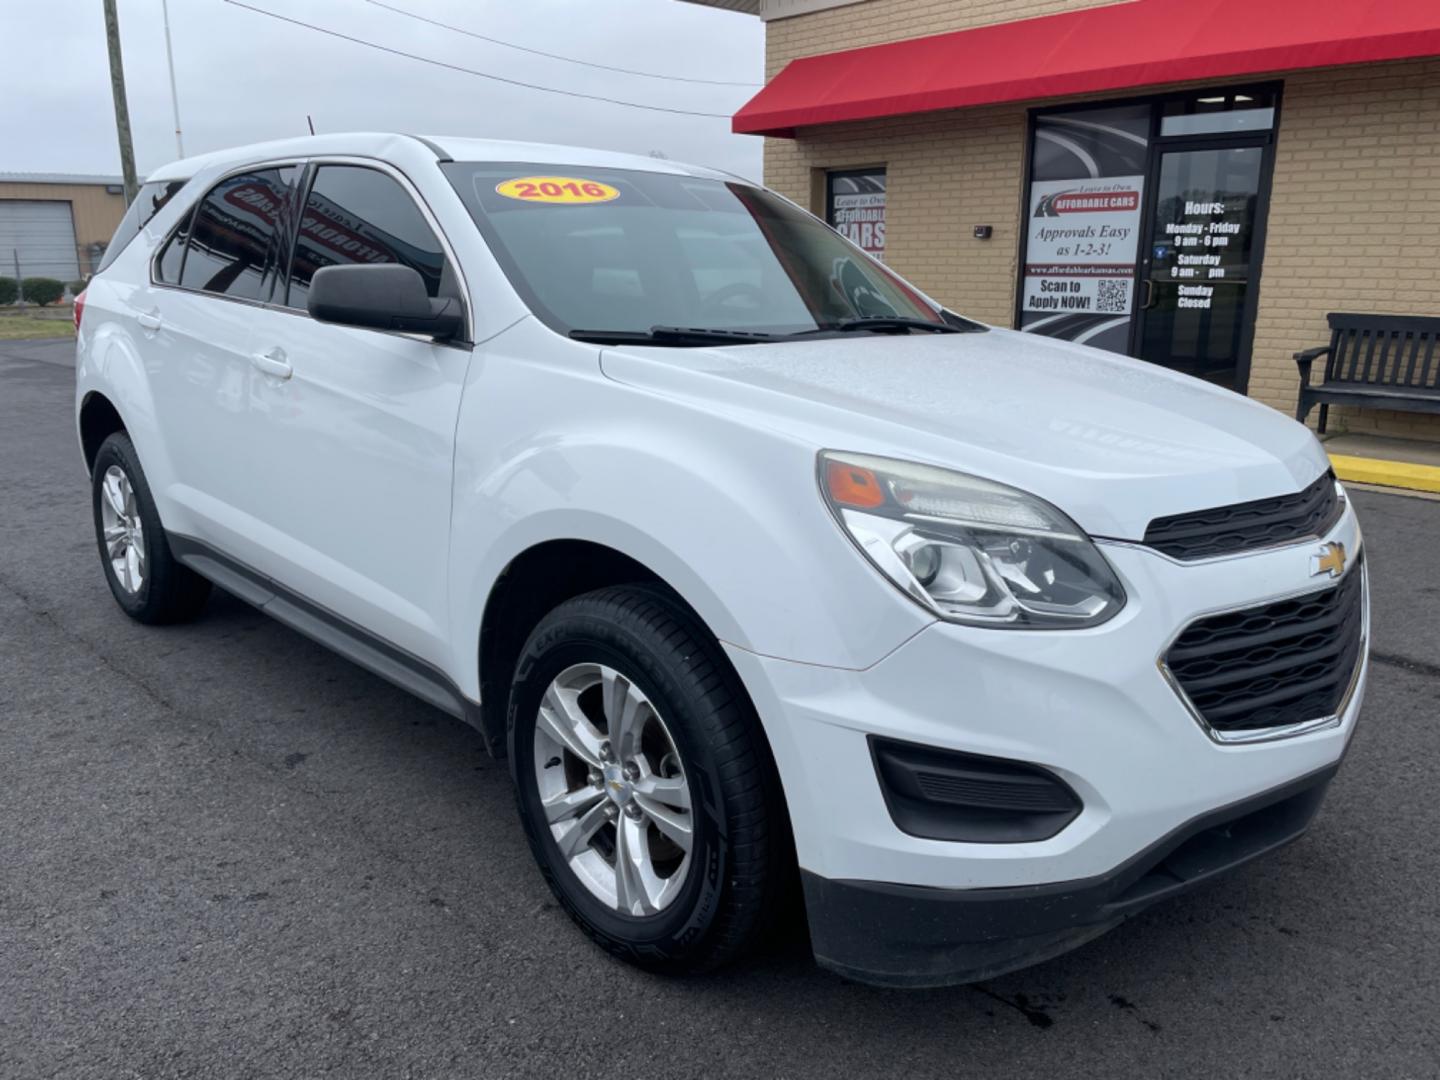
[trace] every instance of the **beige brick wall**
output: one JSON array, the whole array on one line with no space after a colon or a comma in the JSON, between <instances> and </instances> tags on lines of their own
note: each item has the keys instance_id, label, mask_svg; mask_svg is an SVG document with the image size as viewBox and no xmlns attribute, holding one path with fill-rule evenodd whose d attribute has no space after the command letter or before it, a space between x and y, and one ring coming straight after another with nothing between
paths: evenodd
<instances>
[{"instance_id":1,"label":"beige brick wall","mask_svg":"<svg viewBox=\"0 0 1440 1080\"><path fill-rule=\"evenodd\" d=\"M1068 10L1106 5L1116 0L866 0L862 3L766 23L767 79L794 58L816 54L1058 13Z\"/></svg>"},{"instance_id":2,"label":"beige brick wall","mask_svg":"<svg viewBox=\"0 0 1440 1080\"><path fill-rule=\"evenodd\" d=\"M766 183L816 212L823 211L823 170L878 165L887 166L886 263L944 303L987 322L1009 325L1013 317L1027 116L1023 108L1007 107L938 114L934 117L837 126L820 137L806 137L798 141L768 140L765 165ZM974 240L972 225L993 225L992 240Z\"/></svg>"},{"instance_id":3,"label":"beige brick wall","mask_svg":"<svg viewBox=\"0 0 1440 1080\"><path fill-rule=\"evenodd\" d=\"M1250 394L1290 414L1298 383L1292 352L1327 341L1326 312L1344 310L1440 315L1440 61L1419 61L1286 75L1250 385ZM798 139L767 139L765 181L818 213L823 209L823 171L883 164L888 172L886 261L942 301L987 322L1011 325L1015 301L1027 106L1018 104L802 130ZM966 4L932 0L869 0L861 4L767 24L767 61L771 75L798 56L1089 6L1092 0L978 0ZM1334 410L1330 429L1440 439L1440 417L1369 410ZM993 225L991 241L973 240L972 225Z\"/></svg>"},{"instance_id":4,"label":"beige brick wall","mask_svg":"<svg viewBox=\"0 0 1440 1080\"><path fill-rule=\"evenodd\" d=\"M1290 75L1285 82L1252 367L1251 394L1285 411L1293 410L1298 382L1292 352L1328 341L1325 313L1335 310L1440 315L1440 60L1356 67ZM1440 439L1440 417L1372 410L1333 410L1329 429Z\"/></svg>"}]
</instances>

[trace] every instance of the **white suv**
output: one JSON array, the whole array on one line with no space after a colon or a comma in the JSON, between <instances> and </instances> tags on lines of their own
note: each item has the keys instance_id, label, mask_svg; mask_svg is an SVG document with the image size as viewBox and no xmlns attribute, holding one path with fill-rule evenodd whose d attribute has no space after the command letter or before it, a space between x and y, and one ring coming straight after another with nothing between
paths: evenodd
<instances>
[{"instance_id":1,"label":"white suv","mask_svg":"<svg viewBox=\"0 0 1440 1080\"><path fill-rule=\"evenodd\" d=\"M150 178L83 299L75 401L104 571L123 611L152 624L195 616L212 582L476 727L510 765L523 824L547 882L578 924L606 949L648 968L687 972L715 966L754 942L798 886L819 963L858 980L916 986L979 979L1066 951L1153 902L1298 836L1316 811L1355 726L1366 670L1368 603L1360 527L1317 442L1302 426L1246 398L1139 361L978 324L948 312L814 218L769 191L712 170L574 148L395 135L335 135L262 145L178 162Z\"/></svg>"}]
</instances>

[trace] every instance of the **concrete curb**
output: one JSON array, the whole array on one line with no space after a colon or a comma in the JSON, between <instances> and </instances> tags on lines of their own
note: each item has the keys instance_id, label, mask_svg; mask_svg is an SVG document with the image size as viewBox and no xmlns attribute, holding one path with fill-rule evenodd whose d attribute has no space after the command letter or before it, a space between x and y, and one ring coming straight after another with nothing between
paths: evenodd
<instances>
[{"instance_id":1,"label":"concrete curb","mask_svg":"<svg viewBox=\"0 0 1440 1080\"><path fill-rule=\"evenodd\" d=\"M1380 459L1331 454L1330 459L1337 477L1342 480L1388 487L1435 493L1440 493L1440 467L1431 466Z\"/></svg>"}]
</instances>

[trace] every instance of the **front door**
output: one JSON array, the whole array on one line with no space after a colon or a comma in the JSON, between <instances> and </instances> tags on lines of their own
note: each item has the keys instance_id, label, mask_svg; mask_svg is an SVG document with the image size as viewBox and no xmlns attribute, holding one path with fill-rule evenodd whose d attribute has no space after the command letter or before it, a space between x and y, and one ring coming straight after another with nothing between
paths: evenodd
<instances>
[{"instance_id":1,"label":"front door","mask_svg":"<svg viewBox=\"0 0 1440 1080\"><path fill-rule=\"evenodd\" d=\"M286 280L277 287L277 302L255 312L252 350L268 363L252 375L245 398L251 439L245 462L264 489L264 517L249 563L291 590L431 664L448 661L446 620L452 471L456 422L471 349L416 336L316 322L305 311L310 280L321 267L351 263L400 263L418 270L431 296L460 296L443 245L415 196L398 177L379 165L321 162L313 171L303 203Z\"/></svg>"},{"instance_id":2,"label":"front door","mask_svg":"<svg viewBox=\"0 0 1440 1080\"><path fill-rule=\"evenodd\" d=\"M1141 260L1140 305L1132 351L1142 358L1231 389L1244 390L1248 373L1248 354L1258 273L1257 223L1268 147L1257 143L1220 142L1161 149L1152 174L1149 219Z\"/></svg>"}]
</instances>

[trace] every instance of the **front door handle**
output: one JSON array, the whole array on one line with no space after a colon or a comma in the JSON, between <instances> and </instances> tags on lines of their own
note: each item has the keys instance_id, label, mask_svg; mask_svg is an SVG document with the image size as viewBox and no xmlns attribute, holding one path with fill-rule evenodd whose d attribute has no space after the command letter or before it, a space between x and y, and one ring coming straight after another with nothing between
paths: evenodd
<instances>
[{"instance_id":1,"label":"front door handle","mask_svg":"<svg viewBox=\"0 0 1440 1080\"><path fill-rule=\"evenodd\" d=\"M147 331L152 332L158 331L162 325L162 320L157 308L150 312L143 312L137 316L137 322L141 328Z\"/></svg>"},{"instance_id":2,"label":"front door handle","mask_svg":"<svg viewBox=\"0 0 1440 1080\"><path fill-rule=\"evenodd\" d=\"M1142 282L1144 289L1143 300L1140 306L1142 310L1149 310L1152 306L1154 301L1155 285L1153 279L1146 277Z\"/></svg>"},{"instance_id":3,"label":"front door handle","mask_svg":"<svg viewBox=\"0 0 1440 1080\"><path fill-rule=\"evenodd\" d=\"M265 374L281 379L289 379L293 373L293 369L286 356L285 351L277 346L263 353L252 354L251 359L252 365Z\"/></svg>"}]
</instances>

